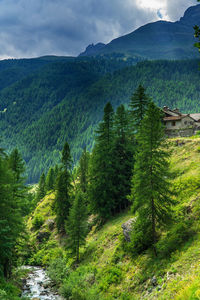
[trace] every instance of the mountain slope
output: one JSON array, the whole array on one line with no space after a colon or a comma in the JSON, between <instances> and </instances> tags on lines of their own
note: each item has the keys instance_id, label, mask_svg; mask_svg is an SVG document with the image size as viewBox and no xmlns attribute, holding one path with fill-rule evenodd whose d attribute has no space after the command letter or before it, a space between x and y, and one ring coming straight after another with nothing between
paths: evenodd
<instances>
[{"instance_id":1,"label":"mountain slope","mask_svg":"<svg viewBox=\"0 0 200 300\"><path fill-rule=\"evenodd\" d=\"M176 59L193 58L198 56L198 51L193 46L195 42L193 26L200 24L200 4L187 9L184 15L179 21L175 22L158 21L156 22L147 24L128 34L113 40L109 43L99 49L98 45L93 47L91 52L91 47L81 54L81 56L94 55L103 55L113 53L121 53L127 56L137 56L149 59Z\"/></svg>"},{"instance_id":2,"label":"mountain slope","mask_svg":"<svg viewBox=\"0 0 200 300\"><path fill-rule=\"evenodd\" d=\"M187 138L169 140L169 145L172 155L170 160L171 170L175 175L172 181L172 186L176 193L176 207L174 211L175 216L173 225L169 229L170 239L166 232L160 232L161 243L157 245L158 257L155 257L149 249L144 253L135 257L131 256L130 246L124 240L121 225L134 216L130 212L126 212L111 219L100 228L93 226L87 238L86 245L82 247L80 252L81 260L78 267L74 265L74 261L70 254L63 247L65 240L59 240L54 221L55 215L52 214L52 202L55 197L54 193L49 193L38 205L28 222L31 237L32 247L35 251L30 262L36 264L51 265L50 274L60 288L60 290L66 298L79 299L112 300L110 299L129 300L139 299L148 300L154 299L185 300L199 299L200 287L199 265L200 259L200 230L199 223L200 193L200 159L199 146L200 138L193 139ZM43 220L36 229L34 228L37 220ZM38 237L43 237L43 242L38 242ZM63 270L67 275L62 279ZM50 224L54 229L50 230Z\"/></svg>"},{"instance_id":3,"label":"mountain slope","mask_svg":"<svg viewBox=\"0 0 200 300\"><path fill-rule=\"evenodd\" d=\"M90 151L94 142L95 129L102 116L104 106L109 100L115 108L122 103L128 104L132 93L141 82L147 88L147 92L159 106L179 107L184 112L199 112L200 89L198 84L200 77L197 60L174 62L161 61L153 62L144 62L117 70L118 62L110 64L108 60L94 60L88 61L79 61L54 63L46 66L37 73L33 74L18 82L0 91L0 106L2 111L6 108L6 112L0 114L1 121L0 125L2 146L10 150L17 146L22 154L27 164L28 182L37 182L39 176L51 166L59 161L61 151L65 141L69 141L74 162L78 160L85 145Z\"/></svg>"}]
</instances>

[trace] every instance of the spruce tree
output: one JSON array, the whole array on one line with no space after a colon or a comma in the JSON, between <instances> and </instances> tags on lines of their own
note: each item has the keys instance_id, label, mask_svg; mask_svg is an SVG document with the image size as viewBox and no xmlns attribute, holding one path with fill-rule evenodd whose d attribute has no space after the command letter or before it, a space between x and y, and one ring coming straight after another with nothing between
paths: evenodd
<instances>
[{"instance_id":1,"label":"spruce tree","mask_svg":"<svg viewBox=\"0 0 200 300\"><path fill-rule=\"evenodd\" d=\"M62 168L59 173L57 178L56 191L56 195L54 203L54 208L56 215L56 222L58 231L62 232L63 234L65 231L65 222L67 219L69 214L69 210L71 206L71 191L72 187L71 182L72 181L70 171L72 160L71 161L70 149L68 143L66 142L63 149L62 154Z\"/></svg>"},{"instance_id":2,"label":"spruce tree","mask_svg":"<svg viewBox=\"0 0 200 300\"><path fill-rule=\"evenodd\" d=\"M88 151L87 153L86 147L85 147L82 154L80 158L78 171L78 175L80 184L80 188L82 192L86 193L86 192L88 188L88 173L89 159L90 155Z\"/></svg>"},{"instance_id":3,"label":"spruce tree","mask_svg":"<svg viewBox=\"0 0 200 300\"><path fill-rule=\"evenodd\" d=\"M46 178L44 173L44 171L40 177L39 183L38 185L37 192L36 196L37 200L38 201L43 198L46 194Z\"/></svg>"},{"instance_id":4,"label":"spruce tree","mask_svg":"<svg viewBox=\"0 0 200 300\"><path fill-rule=\"evenodd\" d=\"M58 174L59 174L59 170L60 170L58 165L55 165L54 170L54 188L55 188L57 180Z\"/></svg>"},{"instance_id":5,"label":"spruce tree","mask_svg":"<svg viewBox=\"0 0 200 300\"><path fill-rule=\"evenodd\" d=\"M25 178L24 174L25 170L25 163L17 149L14 149L8 157L8 166L11 171L12 171L12 196L16 203L18 203L23 215L26 215L30 210L30 206L28 194L28 189L25 184Z\"/></svg>"},{"instance_id":6,"label":"spruce tree","mask_svg":"<svg viewBox=\"0 0 200 300\"><path fill-rule=\"evenodd\" d=\"M125 109L124 105L120 105L117 109L114 120L114 141L112 149L112 155L114 159L113 162L114 180L113 184L114 184L113 196L115 200L115 211L118 212L127 207L129 203L126 196L130 194L131 179L133 162L134 144L130 137L130 129L128 117L128 113Z\"/></svg>"},{"instance_id":7,"label":"spruce tree","mask_svg":"<svg viewBox=\"0 0 200 300\"><path fill-rule=\"evenodd\" d=\"M55 180L54 169L51 167L48 172L46 178L46 191L49 191L54 189Z\"/></svg>"},{"instance_id":8,"label":"spruce tree","mask_svg":"<svg viewBox=\"0 0 200 300\"><path fill-rule=\"evenodd\" d=\"M6 278L10 276L12 266L16 258L15 247L17 243L19 236L24 228L23 219L21 215L21 208L19 205L19 203L13 195L13 175L12 171L8 167L8 160L0 158L0 268L2 269L3 273Z\"/></svg>"},{"instance_id":9,"label":"spruce tree","mask_svg":"<svg viewBox=\"0 0 200 300\"><path fill-rule=\"evenodd\" d=\"M133 237L133 246L134 250L139 252L151 246L153 247L155 253L156 255L156 250L155 245L158 238L158 230L160 226L165 226L171 218L172 211L171 207L173 203L170 190L169 175L169 163L168 161L169 155L165 145L166 145L163 126L161 123L161 116L160 109L156 107L154 103L151 102L148 106L147 112L142 122L136 138L137 142L137 151L135 160L134 173L132 180L132 187L131 198L133 202L132 209L134 213L137 213L137 220L134 226Z\"/></svg>"},{"instance_id":10,"label":"spruce tree","mask_svg":"<svg viewBox=\"0 0 200 300\"><path fill-rule=\"evenodd\" d=\"M113 157L112 153L113 137L113 120L114 114L113 109L110 103L107 103L104 109L104 113L103 120L99 125L97 132L96 143L90 160L89 191L90 202L93 212L99 214L100 217L105 220L114 213L115 207L113 196L113 192L114 188L113 183L113 178L114 174L113 169Z\"/></svg>"},{"instance_id":11,"label":"spruce tree","mask_svg":"<svg viewBox=\"0 0 200 300\"><path fill-rule=\"evenodd\" d=\"M84 244L87 233L87 212L84 193L81 191L77 191L75 199L71 208L70 207L69 216L66 225L66 230L68 237L68 246L76 256L76 262L79 263L79 250L80 246Z\"/></svg>"},{"instance_id":12,"label":"spruce tree","mask_svg":"<svg viewBox=\"0 0 200 300\"><path fill-rule=\"evenodd\" d=\"M17 183L24 182L24 178L23 175L25 171L25 163L22 158L16 147L11 153L8 159L9 167L14 173Z\"/></svg>"},{"instance_id":13,"label":"spruce tree","mask_svg":"<svg viewBox=\"0 0 200 300\"><path fill-rule=\"evenodd\" d=\"M145 88L140 84L133 94L129 105L130 109L130 121L132 124L134 132L138 130L142 120L143 119L147 109L147 107L150 101L150 98L146 95L145 90Z\"/></svg>"}]
</instances>

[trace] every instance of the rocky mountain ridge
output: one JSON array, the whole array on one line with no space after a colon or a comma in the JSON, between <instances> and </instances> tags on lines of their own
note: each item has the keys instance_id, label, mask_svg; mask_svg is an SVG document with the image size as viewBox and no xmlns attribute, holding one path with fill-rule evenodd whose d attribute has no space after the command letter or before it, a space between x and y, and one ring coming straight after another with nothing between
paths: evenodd
<instances>
[{"instance_id":1,"label":"rocky mountain ridge","mask_svg":"<svg viewBox=\"0 0 200 300\"><path fill-rule=\"evenodd\" d=\"M130 33L115 39L105 45L101 44L101 47L99 47L100 42L96 45L91 45L86 48L85 52L81 53L80 56L92 56L113 54L120 53L126 57L135 56L142 57L145 59L185 59L198 57L198 51L194 47L195 39L193 25L200 25L200 5L196 5L188 8L185 12L183 17L181 17L179 21L174 22L162 21L153 22L140 27L134 31Z\"/></svg>"}]
</instances>

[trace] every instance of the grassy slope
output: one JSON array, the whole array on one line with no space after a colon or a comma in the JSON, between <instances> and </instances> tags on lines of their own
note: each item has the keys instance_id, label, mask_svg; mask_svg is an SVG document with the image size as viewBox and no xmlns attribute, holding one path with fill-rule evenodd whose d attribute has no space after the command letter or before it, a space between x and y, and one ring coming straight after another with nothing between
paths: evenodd
<instances>
[{"instance_id":1,"label":"grassy slope","mask_svg":"<svg viewBox=\"0 0 200 300\"><path fill-rule=\"evenodd\" d=\"M72 299L139 299L200 299L200 231L199 222L200 200L200 138L192 139L181 138L170 141L170 146L172 150L171 169L176 175L173 181L177 196L176 216L182 214L186 220L191 220L191 232L196 232L183 244L178 249L167 256L155 258L150 251L133 259L131 256L124 252L122 231L121 226L123 223L132 217L130 213L124 213L112 219L108 222L99 230L93 227L87 238L87 243L81 250L81 264L77 269L70 272L70 274L62 284L61 290L66 295L70 289L73 295L72 289L80 292L79 296L74 296ZM36 247L37 252L32 260L33 263L39 263L48 264L50 260L65 255L54 229L49 238L42 246ZM36 215L43 215L44 220L53 218L52 213L49 209L54 194L49 194L39 204L34 214L28 224L30 230L33 220ZM31 231L33 244L36 235L38 231ZM68 260L66 255L67 266L70 267L73 263L72 259ZM39 231L47 230L46 220ZM157 285L153 287L152 280L155 275L157 280Z\"/></svg>"}]
</instances>

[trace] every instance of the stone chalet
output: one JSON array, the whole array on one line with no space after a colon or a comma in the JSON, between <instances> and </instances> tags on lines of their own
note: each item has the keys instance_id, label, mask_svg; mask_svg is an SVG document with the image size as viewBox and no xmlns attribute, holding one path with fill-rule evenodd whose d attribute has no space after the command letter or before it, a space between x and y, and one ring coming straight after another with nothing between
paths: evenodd
<instances>
[{"instance_id":1,"label":"stone chalet","mask_svg":"<svg viewBox=\"0 0 200 300\"><path fill-rule=\"evenodd\" d=\"M166 105L163 109L164 116L163 121L164 122L166 135L169 137L175 137L179 136L186 137L194 135L197 130L200 130L200 113L192 114L183 114L177 109L170 110Z\"/></svg>"}]
</instances>

